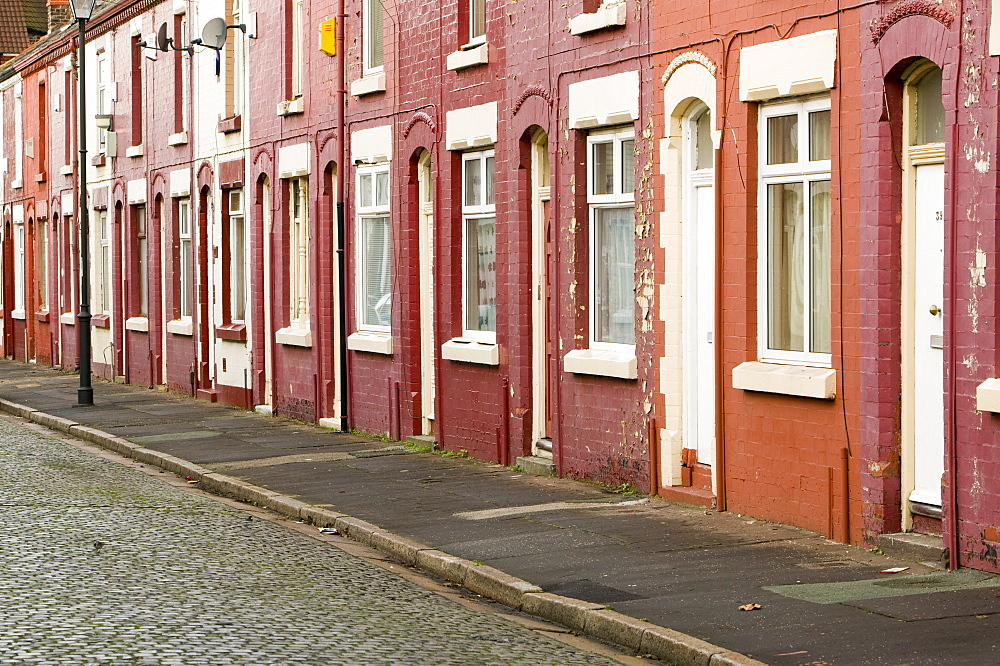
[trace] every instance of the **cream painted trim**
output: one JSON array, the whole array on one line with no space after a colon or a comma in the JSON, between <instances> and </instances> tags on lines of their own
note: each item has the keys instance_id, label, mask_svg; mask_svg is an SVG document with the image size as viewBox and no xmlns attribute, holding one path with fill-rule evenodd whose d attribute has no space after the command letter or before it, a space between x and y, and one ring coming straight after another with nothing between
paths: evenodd
<instances>
[{"instance_id":1,"label":"cream painted trim","mask_svg":"<svg viewBox=\"0 0 1000 666\"><path fill-rule=\"evenodd\" d=\"M131 317L126 319L125 326L126 330L145 332L149 332L149 321L147 317Z\"/></svg>"},{"instance_id":2,"label":"cream painted trim","mask_svg":"<svg viewBox=\"0 0 1000 666\"><path fill-rule=\"evenodd\" d=\"M300 143L281 147L278 152L278 166L279 178L285 179L297 177L308 176L310 172L310 144L307 142Z\"/></svg>"},{"instance_id":3,"label":"cream painted trim","mask_svg":"<svg viewBox=\"0 0 1000 666\"><path fill-rule=\"evenodd\" d=\"M347 347L349 350L389 355L393 354L393 338L388 334L366 331L358 331L348 336L347 341Z\"/></svg>"},{"instance_id":4,"label":"cream painted trim","mask_svg":"<svg viewBox=\"0 0 1000 666\"><path fill-rule=\"evenodd\" d=\"M147 179L144 178L127 181L127 198L128 204L142 204L146 202Z\"/></svg>"},{"instance_id":5,"label":"cream painted trim","mask_svg":"<svg viewBox=\"0 0 1000 666\"><path fill-rule=\"evenodd\" d=\"M837 53L837 30L833 29L742 48L740 54L739 92L741 101L762 101L781 97L820 92L831 89L834 85L835 68Z\"/></svg>"},{"instance_id":6,"label":"cream painted trim","mask_svg":"<svg viewBox=\"0 0 1000 666\"><path fill-rule=\"evenodd\" d=\"M125 155L127 158L131 158L142 157L144 153L144 149L143 144L139 144L134 146L130 146L126 148Z\"/></svg>"},{"instance_id":7,"label":"cream painted trim","mask_svg":"<svg viewBox=\"0 0 1000 666\"><path fill-rule=\"evenodd\" d=\"M977 388L976 393L976 409L980 411L1000 413L1000 379L996 378L988 378L981 383Z\"/></svg>"},{"instance_id":8,"label":"cream painted trim","mask_svg":"<svg viewBox=\"0 0 1000 666\"><path fill-rule=\"evenodd\" d=\"M275 331L275 342L287 346L308 347L312 346L311 330L307 328L289 327L285 327Z\"/></svg>"},{"instance_id":9,"label":"cream painted trim","mask_svg":"<svg viewBox=\"0 0 1000 666\"><path fill-rule=\"evenodd\" d=\"M73 165L65 165L60 167L59 174L66 176L72 175L73 171Z\"/></svg>"},{"instance_id":10,"label":"cream painted trim","mask_svg":"<svg viewBox=\"0 0 1000 666\"><path fill-rule=\"evenodd\" d=\"M393 138L392 125L384 125L353 131L350 140L351 158L354 163L361 162L368 164L377 164L391 161L393 153Z\"/></svg>"},{"instance_id":11,"label":"cream painted trim","mask_svg":"<svg viewBox=\"0 0 1000 666\"><path fill-rule=\"evenodd\" d=\"M626 25L627 16L627 4L623 1L618 1L603 4L596 12L579 14L570 20L570 31L572 35L580 35L610 27Z\"/></svg>"},{"instance_id":12,"label":"cream painted trim","mask_svg":"<svg viewBox=\"0 0 1000 666\"><path fill-rule=\"evenodd\" d=\"M174 170L170 172L169 176L170 196L173 198L177 198L190 196L191 182L191 172L190 168Z\"/></svg>"},{"instance_id":13,"label":"cream painted trim","mask_svg":"<svg viewBox=\"0 0 1000 666\"><path fill-rule=\"evenodd\" d=\"M459 151L479 147L491 146L496 143L498 134L498 102L491 102L481 105L456 109L446 113L446 141L447 149Z\"/></svg>"},{"instance_id":14,"label":"cream painted trim","mask_svg":"<svg viewBox=\"0 0 1000 666\"><path fill-rule=\"evenodd\" d=\"M499 365L498 345L474 341L462 338L454 338L441 345L441 359L495 366Z\"/></svg>"},{"instance_id":15,"label":"cream painted trim","mask_svg":"<svg viewBox=\"0 0 1000 666\"><path fill-rule=\"evenodd\" d=\"M449 54L446 59L446 68L452 71L456 71L484 64L488 64L489 60L489 52L487 42L466 50L459 50Z\"/></svg>"},{"instance_id":16,"label":"cream painted trim","mask_svg":"<svg viewBox=\"0 0 1000 666\"><path fill-rule=\"evenodd\" d=\"M298 97L292 100L284 100L278 103L276 107L276 115L282 117L304 113L304 97Z\"/></svg>"},{"instance_id":17,"label":"cream painted trim","mask_svg":"<svg viewBox=\"0 0 1000 666\"><path fill-rule=\"evenodd\" d=\"M340 431L341 429L341 420L338 418L320 418L317 423L321 427L333 430Z\"/></svg>"},{"instance_id":18,"label":"cream painted trim","mask_svg":"<svg viewBox=\"0 0 1000 666\"><path fill-rule=\"evenodd\" d=\"M600 126L630 123L639 118L639 75L637 70L573 83L569 87L569 121L571 129L586 129Z\"/></svg>"},{"instance_id":19,"label":"cream painted trim","mask_svg":"<svg viewBox=\"0 0 1000 666\"><path fill-rule=\"evenodd\" d=\"M781 394L822 399L833 399L836 395L836 369L809 366L777 364L758 362L745 362L733 368L733 388L737 389Z\"/></svg>"},{"instance_id":20,"label":"cream painted trim","mask_svg":"<svg viewBox=\"0 0 1000 666\"><path fill-rule=\"evenodd\" d=\"M945 157L945 143L938 143L912 147L907 150L909 161L911 166L919 166L944 163Z\"/></svg>"},{"instance_id":21,"label":"cream painted trim","mask_svg":"<svg viewBox=\"0 0 1000 666\"><path fill-rule=\"evenodd\" d=\"M1000 2L991 2L991 9L990 22L988 36L988 53L992 56L1000 55Z\"/></svg>"},{"instance_id":22,"label":"cream painted trim","mask_svg":"<svg viewBox=\"0 0 1000 666\"><path fill-rule=\"evenodd\" d=\"M385 74L382 70L375 73L369 74L351 82L350 87L351 95L358 97L384 91L386 90L386 83Z\"/></svg>"},{"instance_id":23,"label":"cream painted trim","mask_svg":"<svg viewBox=\"0 0 1000 666\"><path fill-rule=\"evenodd\" d=\"M23 309L16 309L11 311L11 316L13 319L22 320L26 320L26 311Z\"/></svg>"},{"instance_id":24,"label":"cream painted trim","mask_svg":"<svg viewBox=\"0 0 1000 666\"><path fill-rule=\"evenodd\" d=\"M167 332L176 335L193 336L193 323L191 319L187 318L188 319L181 319L168 321L166 327Z\"/></svg>"},{"instance_id":25,"label":"cream painted trim","mask_svg":"<svg viewBox=\"0 0 1000 666\"><path fill-rule=\"evenodd\" d=\"M184 145L188 143L188 136L186 131L182 131L177 133L169 134L167 138L167 142L169 146L173 146Z\"/></svg>"},{"instance_id":26,"label":"cream painted trim","mask_svg":"<svg viewBox=\"0 0 1000 666\"><path fill-rule=\"evenodd\" d=\"M76 314L69 312L64 312L59 315L59 320L61 324L70 325L75 325L77 318Z\"/></svg>"},{"instance_id":27,"label":"cream painted trim","mask_svg":"<svg viewBox=\"0 0 1000 666\"><path fill-rule=\"evenodd\" d=\"M570 351L564 357L564 371L575 374L583 374L612 377L627 379L637 379L637 360L633 347L628 351L621 351L598 349L583 349Z\"/></svg>"}]
</instances>

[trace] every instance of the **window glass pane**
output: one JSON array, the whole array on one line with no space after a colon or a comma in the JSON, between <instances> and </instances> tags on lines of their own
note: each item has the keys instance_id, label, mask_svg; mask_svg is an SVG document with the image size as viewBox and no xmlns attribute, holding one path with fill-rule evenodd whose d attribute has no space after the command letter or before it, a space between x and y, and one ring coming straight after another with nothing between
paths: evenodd
<instances>
[{"instance_id":1,"label":"window glass pane","mask_svg":"<svg viewBox=\"0 0 1000 666\"><path fill-rule=\"evenodd\" d=\"M245 317L245 265L246 267L244 217L240 215L231 217L230 234L230 316L232 321L242 321Z\"/></svg>"},{"instance_id":2,"label":"window glass pane","mask_svg":"<svg viewBox=\"0 0 1000 666\"><path fill-rule=\"evenodd\" d=\"M362 217L362 246L364 266L363 323L367 325L380 326L391 326L390 262L389 217Z\"/></svg>"},{"instance_id":3,"label":"window glass pane","mask_svg":"<svg viewBox=\"0 0 1000 666\"><path fill-rule=\"evenodd\" d=\"M485 157L485 205L491 205L495 204L494 185L495 185L494 164L494 156Z\"/></svg>"},{"instance_id":4,"label":"window glass pane","mask_svg":"<svg viewBox=\"0 0 1000 666\"><path fill-rule=\"evenodd\" d=\"M920 79L917 85L916 108L916 136L914 140L915 145L944 142L944 109L942 101L942 73L939 68L935 67Z\"/></svg>"},{"instance_id":5,"label":"window glass pane","mask_svg":"<svg viewBox=\"0 0 1000 666\"><path fill-rule=\"evenodd\" d=\"M613 194L614 190L613 145L610 141L603 143L596 143L592 145L592 194L598 195L607 194Z\"/></svg>"},{"instance_id":6,"label":"window glass pane","mask_svg":"<svg viewBox=\"0 0 1000 666\"><path fill-rule=\"evenodd\" d=\"M191 316L191 297L192 275L191 252L191 240L183 239L180 243L180 316L185 317Z\"/></svg>"},{"instance_id":7,"label":"window glass pane","mask_svg":"<svg viewBox=\"0 0 1000 666\"><path fill-rule=\"evenodd\" d=\"M595 216L593 250L595 260L593 293L594 320L595 330L592 335L596 341L627 344L635 344L635 299L634 295L635 275L634 209L630 207L617 208L599 208L594 211Z\"/></svg>"},{"instance_id":8,"label":"window glass pane","mask_svg":"<svg viewBox=\"0 0 1000 666\"><path fill-rule=\"evenodd\" d=\"M372 182L372 178L371 174L365 174L360 176L359 183L360 206L365 207L371 207L373 202Z\"/></svg>"},{"instance_id":9,"label":"window glass pane","mask_svg":"<svg viewBox=\"0 0 1000 666\"><path fill-rule=\"evenodd\" d=\"M798 162L798 114L783 116L771 117L767 119L767 146L768 164L782 164Z\"/></svg>"},{"instance_id":10,"label":"window glass pane","mask_svg":"<svg viewBox=\"0 0 1000 666\"><path fill-rule=\"evenodd\" d=\"M803 208L803 183L788 183L768 185L768 275L769 333L768 346L771 350L804 351L804 286L805 266Z\"/></svg>"},{"instance_id":11,"label":"window glass pane","mask_svg":"<svg viewBox=\"0 0 1000 666\"><path fill-rule=\"evenodd\" d=\"M831 156L830 117L830 110L826 110L809 113L809 132L810 156L810 161L829 160Z\"/></svg>"},{"instance_id":12,"label":"window glass pane","mask_svg":"<svg viewBox=\"0 0 1000 666\"><path fill-rule=\"evenodd\" d=\"M485 35L485 20L486 16L485 7L485 0L470 0L470 39Z\"/></svg>"},{"instance_id":13,"label":"window glass pane","mask_svg":"<svg viewBox=\"0 0 1000 666\"><path fill-rule=\"evenodd\" d=\"M376 206L389 206L389 175L387 171L376 173Z\"/></svg>"},{"instance_id":14,"label":"window glass pane","mask_svg":"<svg viewBox=\"0 0 1000 666\"><path fill-rule=\"evenodd\" d=\"M482 177L480 165L480 159L469 159L464 162L464 206L477 206L481 204L481 195Z\"/></svg>"},{"instance_id":15,"label":"window glass pane","mask_svg":"<svg viewBox=\"0 0 1000 666\"><path fill-rule=\"evenodd\" d=\"M705 109L694 121L695 145L695 169L714 168L714 145L711 134L711 115L709 111Z\"/></svg>"},{"instance_id":16,"label":"window glass pane","mask_svg":"<svg viewBox=\"0 0 1000 666\"><path fill-rule=\"evenodd\" d=\"M466 329L474 331L496 331L496 279L495 256L496 243L495 232L495 218L478 218L466 220Z\"/></svg>"},{"instance_id":17,"label":"window glass pane","mask_svg":"<svg viewBox=\"0 0 1000 666\"><path fill-rule=\"evenodd\" d=\"M634 139L629 139L621 141L621 193L625 194L634 192L635 170L635 160L634 156L635 152L634 143Z\"/></svg>"},{"instance_id":18,"label":"window glass pane","mask_svg":"<svg viewBox=\"0 0 1000 666\"><path fill-rule=\"evenodd\" d=\"M367 62L366 64L368 68L375 68L383 66L383 15L384 11L381 0L367 0L368 12L368 37Z\"/></svg>"},{"instance_id":19,"label":"window glass pane","mask_svg":"<svg viewBox=\"0 0 1000 666\"><path fill-rule=\"evenodd\" d=\"M229 207L230 213L238 213L242 212L242 191L239 189L232 189L230 192L230 200Z\"/></svg>"},{"instance_id":20,"label":"window glass pane","mask_svg":"<svg viewBox=\"0 0 1000 666\"><path fill-rule=\"evenodd\" d=\"M831 353L831 311L830 288L831 262L830 235L831 201L830 192L830 181L810 182L810 297L811 311L810 318L811 328L810 352Z\"/></svg>"}]
</instances>

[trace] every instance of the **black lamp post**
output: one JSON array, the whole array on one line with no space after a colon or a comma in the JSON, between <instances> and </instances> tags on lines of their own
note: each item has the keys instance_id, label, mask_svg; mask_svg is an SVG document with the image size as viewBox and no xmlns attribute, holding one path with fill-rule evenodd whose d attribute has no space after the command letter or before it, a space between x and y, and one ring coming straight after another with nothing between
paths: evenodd
<instances>
[{"instance_id":1,"label":"black lamp post","mask_svg":"<svg viewBox=\"0 0 1000 666\"><path fill-rule=\"evenodd\" d=\"M80 300L78 318L78 349L80 384L78 391L77 406L93 405L93 389L91 383L91 330L89 244L89 224L87 194L87 179L85 98L86 94L85 77L85 24L91 17L97 0L71 0L74 15L79 25L79 59L78 80L79 84L78 101L79 131L79 211L78 216L80 227Z\"/></svg>"}]
</instances>

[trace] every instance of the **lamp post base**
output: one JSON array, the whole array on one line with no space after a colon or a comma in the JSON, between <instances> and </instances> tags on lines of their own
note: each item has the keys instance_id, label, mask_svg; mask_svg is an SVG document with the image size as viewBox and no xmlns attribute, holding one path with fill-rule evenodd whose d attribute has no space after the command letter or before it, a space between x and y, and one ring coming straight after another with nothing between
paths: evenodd
<instances>
[{"instance_id":1,"label":"lamp post base","mask_svg":"<svg viewBox=\"0 0 1000 666\"><path fill-rule=\"evenodd\" d=\"M93 406L93 387L78 387L77 406Z\"/></svg>"}]
</instances>

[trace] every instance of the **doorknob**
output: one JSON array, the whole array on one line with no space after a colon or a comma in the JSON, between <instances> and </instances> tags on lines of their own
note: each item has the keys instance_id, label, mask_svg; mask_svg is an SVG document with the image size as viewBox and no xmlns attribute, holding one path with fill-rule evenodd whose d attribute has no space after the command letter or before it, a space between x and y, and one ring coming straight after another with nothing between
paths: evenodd
<instances>
[{"instance_id":1,"label":"doorknob","mask_svg":"<svg viewBox=\"0 0 1000 666\"><path fill-rule=\"evenodd\" d=\"M934 316L939 315L942 311L942 309L936 305L932 305L929 309L929 313Z\"/></svg>"}]
</instances>

